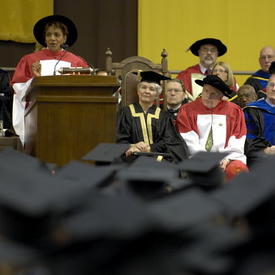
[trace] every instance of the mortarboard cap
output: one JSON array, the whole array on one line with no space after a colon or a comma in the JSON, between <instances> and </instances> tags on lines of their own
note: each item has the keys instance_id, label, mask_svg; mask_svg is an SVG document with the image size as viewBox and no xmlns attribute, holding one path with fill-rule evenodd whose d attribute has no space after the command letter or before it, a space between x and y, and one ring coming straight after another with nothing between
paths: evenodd
<instances>
[{"instance_id":1,"label":"mortarboard cap","mask_svg":"<svg viewBox=\"0 0 275 275\"><path fill-rule=\"evenodd\" d=\"M21 171L23 174L29 173L34 170L48 174L54 167L54 165L49 163L45 163L38 159L22 152L20 152L8 147L9 148L4 148L0 153L0 169L11 170L12 172L15 168L19 175Z\"/></svg>"},{"instance_id":2,"label":"mortarboard cap","mask_svg":"<svg viewBox=\"0 0 275 275\"><path fill-rule=\"evenodd\" d=\"M220 167L220 162L228 153L208 152L199 152L190 158L178 164L182 171L186 171L193 182L193 184L203 187L212 189L210 188L216 187L220 185L224 182L224 174Z\"/></svg>"},{"instance_id":3,"label":"mortarboard cap","mask_svg":"<svg viewBox=\"0 0 275 275\"><path fill-rule=\"evenodd\" d=\"M1 163L0 168L1 177L0 186L0 229L1 233L11 239L26 240L31 240L48 233L51 229L57 218L61 216L75 208L80 206L89 196L88 190L66 179L55 177L50 171L45 168L41 169L40 162L26 155L12 152L9 155L6 150L4 153L7 157L8 162ZM0 158L3 156L1 152Z\"/></svg>"},{"instance_id":4,"label":"mortarboard cap","mask_svg":"<svg viewBox=\"0 0 275 275\"><path fill-rule=\"evenodd\" d=\"M164 160L162 161L157 161L154 157L139 156L130 166L121 170L117 172L116 176L117 180L126 184L134 191L140 195L145 198L152 198L156 196L162 195L168 192L171 180L178 179L180 173L180 169L175 165Z\"/></svg>"},{"instance_id":5,"label":"mortarboard cap","mask_svg":"<svg viewBox=\"0 0 275 275\"><path fill-rule=\"evenodd\" d=\"M68 180L78 185L82 185L83 187L87 187L88 189L93 188L104 186L108 184L116 170L118 169L116 165L104 166L96 166L84 163L77 161L71 161L70 163L64 166L57 170L55 176Z\"/></svg>"},{"instance_id":6,"label":"mortarboard cap","mask_svg":"<svg viewBox=\"0 0 275 275\"><path fill-rule=\"evenodd\" d=\"M2 274L1 271L1 267L3 264L13 266L22 266L28 265L35 262L41 255L41 254L37 248L29 246L25 244L8 240L4 239L1 239L0 244L0 274Z\"/></svg>"},{"instance_id":7,"label":"mortarboard cap","mask_svg":"<svg viewBox=\"0 0 275 275\"><path fill-rule=\"evenodd\" d=\"M211 220L222 215L222 206L207 196L208 193L203 192L199 189L194 188L181 192L179 192L169 195L158 200L153 201L150 206L150 211L152 214L152 219L159 224L164 231L182 232L182 230L190 228L206 221Z\"/></svg>"},{"instance_id":8,"label":"mortarboard cap","mask_svg":"<svg viewBox=\"0 0 275 275\"><path fill-rule=\"evenodd\" d=\"M267 201L275 195L274 177L266 175L270 175L274 168L274 163L275 159L273 155L264 159L260 162L259 166L254 166L252 171L248 173L243 173L234 178L231 182L216 190L209 194L218 201L224 205L226 212L235 217L245 216L250 213L257 208L262 204ZM262 217L265 217L264 213Z\"/></svg>"},{"instance_id":9,"label":"mortarboard cap","mask_svg":"<svg viewBox=\"0 0 275 275\"><path fill-rule=\"evenodd\" d=\"M160 81L163 80L170 80L171 78L165 76L160 74L153 71L144 71L140 72L140 74L141 79L140 82L143 82L156 83L160 85ZM137 74L135 71L134 74Z\"/></svg>"},{"instance_id":10,"label":"mortarboard cap","mask_svg":"<svg viewBox=\"0 0 275 275\"><path fill-rule=\"evenodd\" d=\"M95 161L96 164L108 164L117 162L121 162L121 157L127 150L130 146L130 144L124 144L106 143L102 143L98 145L94 148L94 149L86 154L82 159L83 160L88 160Z\"/></svg>"}]
</instances>

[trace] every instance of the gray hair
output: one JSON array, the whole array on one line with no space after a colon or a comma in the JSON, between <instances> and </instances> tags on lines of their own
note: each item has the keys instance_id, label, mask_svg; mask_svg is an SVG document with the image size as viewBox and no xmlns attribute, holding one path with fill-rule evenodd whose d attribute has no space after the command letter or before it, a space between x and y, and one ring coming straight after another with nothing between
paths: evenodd
<instances>
[{"instance_id":1,"label":"gray hair","mask_svg":"<svg viewBox=\"0 0 275 275\"><path fill-rule=\"evenodd\" d=\"M154 87L156 90L159 96L161 94L162 90L162 86L156 83L151 83L155 86ZM139 84L138 82L137 88L139 91L140 85L144 82L140 82Z\"/></svg>"}]
</instances>

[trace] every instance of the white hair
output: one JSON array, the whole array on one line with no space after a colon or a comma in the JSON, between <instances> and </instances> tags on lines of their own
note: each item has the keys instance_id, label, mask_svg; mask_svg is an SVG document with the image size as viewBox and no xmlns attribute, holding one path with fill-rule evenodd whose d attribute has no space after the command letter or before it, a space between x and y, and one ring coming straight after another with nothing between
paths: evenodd
<instances>
[{"instance_id":1,"label":"white hair","mask_svg":"<svg viewBox=\"0 0 275 275\"><path fill-rule=\"evenodd\" d=\"M161 94L162 90L162 86L156 83L150 83L154 85L154 87L156 90L159 96ZM139 91L140 86L143 82L143 81L139 83L138 83L137 88ZM145 80L144 82L146 82Z\"/></svg>"}]
</instances>

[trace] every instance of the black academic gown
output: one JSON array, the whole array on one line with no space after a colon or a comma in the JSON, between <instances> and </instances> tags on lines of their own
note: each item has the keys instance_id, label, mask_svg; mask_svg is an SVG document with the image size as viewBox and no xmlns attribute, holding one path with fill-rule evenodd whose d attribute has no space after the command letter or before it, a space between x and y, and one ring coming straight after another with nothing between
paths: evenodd
<instances>
[{"instance_id":1,"label":"black academic gown","mask_svg":"<svg viewBox=\"0 0 275 275\"><path fill-rule=\"evenodd\" d=\"M9 74L5 71L0 69L0 120L3 120L4 128L11 128L11 124L12 124L11 120L12 104L12 90L9 84Z\"/></svg>"},{"instance_id":2,"label":"black academic gown","mask_svg":"<svg viewBox=\"0 0 275 275\"><path fill-rule=\"evenodd\" d=\"M117 143L125 143L134 144L142 141L150 145L152 152L168 153L173 156L173 160L177 162L183 160L189 156L188 148L184 141L175 129L170 116L155 105L151 106L146 114L143 111L142 107L137 103L136 103L120 109L118 116L117 129Z\"/></svg>"}]
</instances>

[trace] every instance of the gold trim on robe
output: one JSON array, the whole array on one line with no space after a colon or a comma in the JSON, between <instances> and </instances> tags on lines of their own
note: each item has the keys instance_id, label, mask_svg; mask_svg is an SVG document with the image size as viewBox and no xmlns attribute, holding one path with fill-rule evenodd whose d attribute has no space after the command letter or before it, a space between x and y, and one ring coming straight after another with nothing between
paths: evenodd
<instances>
[{"instance_id":1,"label":"gold trim on robe","mask_svg":"<svg viewBox=\"0 0 275 275\"><path fill-rule=\"evenodd\" d=\"M133 104L130 104L129 106L131 113L133 117L138 117L140 120L144 142L147 144L153 144L153 137L152 122L152 118L159 119L161 109L158 106L156 109L155 114L148 113L147 116L147 122L146 122L144 113L143 112L137 113L135 109Z\"/></svg>"}]
</instances>

